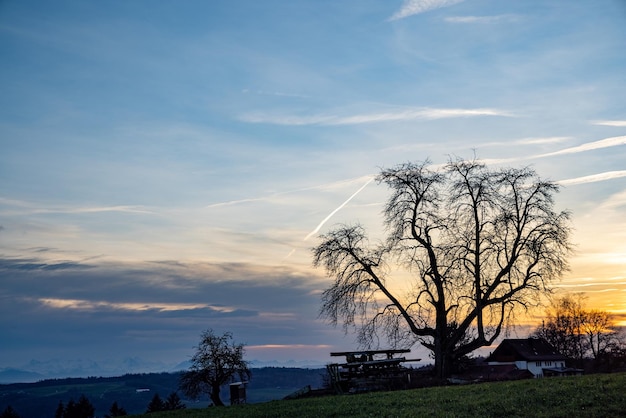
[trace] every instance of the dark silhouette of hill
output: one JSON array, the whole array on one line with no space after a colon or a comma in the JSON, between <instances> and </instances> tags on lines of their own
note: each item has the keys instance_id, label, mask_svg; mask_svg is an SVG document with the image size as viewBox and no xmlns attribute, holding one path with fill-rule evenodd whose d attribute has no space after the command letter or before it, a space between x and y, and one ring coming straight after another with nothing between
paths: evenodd
<instances>
[{"instance_id":1,"label":"dark silhouette of hill","mask_svg":"<svg viewBox=\"0 0 626 418\"><path fill-rule=\"evenodd\" d=\"M99 377L48 379L32 383L0 384L0 412L10 405L22 418L47 418L53 415L60 401L66 404L72 399L76 401L83 393L95 407L97 416L104 416L115 401L130 414L142 414L154 395L159 394L163 399L171 393L178 391L179 381L182 372L171 373L128 374L115 377ZM325 369L310 369L267 367L252 370L252 378L247 386L248 403L256 403L279 399L305 386L322 387ZM185 399L182 393L178 392L184 404L189 408L205 408L210 402L207 396L197 400ZM224 387L222 396L225 401L229 400L228 387Z\"/></svg>"}]
</instances>

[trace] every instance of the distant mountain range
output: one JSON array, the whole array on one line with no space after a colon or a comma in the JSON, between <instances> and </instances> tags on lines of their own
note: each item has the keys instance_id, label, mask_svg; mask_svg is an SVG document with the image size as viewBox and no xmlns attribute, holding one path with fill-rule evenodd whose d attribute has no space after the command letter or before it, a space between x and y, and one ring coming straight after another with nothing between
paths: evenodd
<instances>
[{"instance_id":1,"label":"distant mountain range","mask_svg":"<svg viewBox=\"0 0 626 418\"><path fill-rule=\"evenodd\" d=\"M57 359L43 360L33 360L20 366L0 368L0 384L15 383L31 383L46 379L55 379L71 377L108 377L134 373L147 373L174 372L188 369L191 364L188 360L175 364L168 364L160 362L147 361L137 357L131 357L118 361L96 361L89 359L81 359L63 360ZM293 360L281 361L270 361L250 360L250 366L254 368L273 367L302 368L325 368L325 363L317 361L297 361Z\"/></svg>"}]
</instances>

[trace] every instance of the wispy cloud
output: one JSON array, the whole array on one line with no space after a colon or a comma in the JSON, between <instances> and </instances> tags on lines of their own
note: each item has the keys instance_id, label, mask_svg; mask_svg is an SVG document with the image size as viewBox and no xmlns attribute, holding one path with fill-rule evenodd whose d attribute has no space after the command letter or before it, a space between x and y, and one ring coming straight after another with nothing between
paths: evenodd
<instances>
[{"instance_id":1,"label":"wispy cloud","mask_svg":"<svg viewBox=\"0 0 626 418\"><path fill-rule=\"evenodd\" d=\"M620 171L613 171L595 174L581 177L563 180L557 181L558 184L569 186L569 185L573 185L598 182L615 179L617 178L626 177L626 170L622 170Z\"/></svg>"},{"instance_id":2,"label":"wispy cloud","mask_svg":"<svg viewBox=\"0 0 626 418\"><path fill-rule=\"evenodd\" d=\"M488 165L507 164L518 161L543 158L585 152L600 149L618 146L626 144L626 136L612 137L579 145L574 147L565 148L557 151L535 155L496 159L480 159L481 162ZM557 181L560 185L572 185L596 182L610 180L623 177L626 177L626 170L613 171L595 174L592 175ZM527 144L533 143L541 143L558 142L570 138L562 137L556 137L552 138L540 138L537 142L533 139L525 140Z\"/></svg>"},{"instance_id":3,"label":"wispy cloud","mask_svg":"<svg viewBox=\"0 0 626 418\"><path fill-rule=\"evenodd\" d=\"M238 309L232 307L218 306L203 304L177 303L124 303L101 301L94 301L78 299L41 298L37 301L48 307L58 309L69 309L85 311L92 311L102 309L108 309L130 311L155 311L164 312L203 309L208 309L220 313L232 313Z\"/></svg>"},{"instance_id":4,"label":"wispy cloud","mask_svg":"<svg viewBox=\"0 0 626 418\"><path fill-rule=\"evenodd\" d=\"M464 0L405 0L401 8L387 20L392 21L402 19L414 15L426 12L435 9L450 6L461 2Z\"/></svg>"},{"instance_id":5,"label":"wispy cloud","mask_svg":"<svg viewBox=\"0 0 626 418\"><path fill-rule=\"evenodd\" d=\"M450 108L420 108L386 112L361 114L347 116L329 115L296 116L288 115L270 115L258 113L244 115L239 119L244 122L294 126L321 125L335 126L338 125L355 125L373 123L394 122L412 120L429 120L453 118L468 117L491 116L499 116L510 117L515 115L503 110L487 108L468 109Z\"/></svg>"},{"instance_id":6,"label":"wispy cloud","mask_svg":"<svg viewBox=\"0 0 626 418\"><path fill-rule=\"evenodd\" d=\"M252 345L246 346L246 350L272 349L308 349L312 348L317 349L328 349L332 347L332 346L324 344L311 345L301 344L266 344L262 345Z\"/></svg>"},{"instance_id":7,"label":"wispy cloud","mask_svg":"<svg viewBox=\"0 0 626 418\"><path fill-rule=\"evenodd\" d=\"M601 204L599 208L604 209L614 209L626 206L626 190L619 192L612 195L606 200Z\"/></svg>"},{"instance_id":8,"label":"wispy cloud","mask_svg":"<svg viewBox=\"0 0 626 418\"><path fill-rule=\"evenodd\" d=\"M41 213L69 213L73 214L88 213L115 212L135 213L148 214L154 213L152 211L148 210L141 206L119 205L117 206L86 207L70 208L60 208L42 209L35 211Z\"/></svg>"},{"instance_id":9,"label":"wispy cloud","mask_svg":"<svg viewBox=\"0 0 626 418\"><path fill-rule=\"evenodd\" d=\"M618 137L612 137L588 143L583 144L575 147L572 147L553 152L542 154L535 156L535 158L541 158L569 154L584 152L599 149L622 145L626 145L626 136L620 136Z\"/></svg>"},{"instance_id":10,"label":"wispy cloud","mask_svg":"<svg viewBox=\"0 0 626 418\"><path fill-rule=\"evenodd\" d=\"M268 197L250 198L234 200L222 202L215 203L205 206L205 208L214 208L219 207L236 205L248 203L261 201L268 200L270 197L280 195L278 194L272 194L272 195Z\"/></svg>"},{"instance_id":11,"label":"wispy cloud","mask_svg":"<svg viewBox=\"0 0 626 418\"><path fill-rule=\"evenodd\" d=\"M516 143L524 145L533 145L542 144L557 143L566 141L572 138L570 137L542 137L538 138L528 138L522 139L516 142Z\"/></svg>"},{"instance_id":12,"label":"wispy cloud","mask_svg":"<svg viewBox=\"0 0 626 418\"><path fill-rule=\"evenodd\" d=\"M152 214L153 212L142 206L134 205L91 206L69 207L42 207L36 203L0 197L0 205L19 208L21 214L27 212L37 214L55 213L56 214L86 214L91 213L114 212L136 213L147 214Z\"/></svg>"},{"instance_id":13,"label":"wispy cloud","mask_svg":"<svg viewBox=\"0 0 626 418\"><path fill-rule=\"evenodd\" d=\"M518 19L518 16L510 14L502 14L504 15L482 16L459 16L445 17L444 21L451 23L485 24L494 23L502 21L513 21Z\"/></svg>"},{"instance_id":14,"label":"wispy cloud","mask_svg":"<svg viewBox=\"0 0 626 418\"><path fill-rule=\"evenodd\" d=\"M298 193L315 190L332 190L347 187L353 184L369 180L372 176L368 175L329 183L307 187L279 192L269 194L265 196L261 196L252 198L245 198L222 202L213 203L204 207L208 209L256 202L269 201L274 198L286 195Z\"/></svg>"},{"instance_id":15,"label":"wispy cloud","mask_svg":"<svg viewBox=\"0 0 626 418\"><path fill-rule=\"evenodd\" d=\"M523 145L536 145L558 143L566 141L572 139L571 137L533 137L531 138L525 138L517 140L508 140L489 142L480 144L480 146L487 146L491 147L496 146L505 146L509 147L514 144Z\"/></svg>"},{"instance_id":16,"label":"wispy cloud","mask_svg":"<svg viewBox=\"0 0 626 418\"><path fill-rule=\"evenodd\" d=\"M626 127L626 120L599 120L601 121L595 121L591 124L604 126L621 127Z\"/></svg>"}]
</instances>

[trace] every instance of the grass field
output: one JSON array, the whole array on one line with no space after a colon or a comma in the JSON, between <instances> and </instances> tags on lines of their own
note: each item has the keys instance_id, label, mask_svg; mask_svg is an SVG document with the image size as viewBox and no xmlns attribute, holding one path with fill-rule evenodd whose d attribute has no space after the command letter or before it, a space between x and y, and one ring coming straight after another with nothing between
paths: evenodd
<instances>
[{"instance_id":1,"label":"grass field","mask_svg":"<svg viewBox=\"0 0 626 418\"><path fill-rule=\"evenodd\" d=\"M258 404L157 413L141 416L147 418L237 417L454 417L626 417L626 373L556 378L549 378L507 382L487 383L462 386L450 386L401 391L337 396L285 401L275 401Z\"/></svg>"}]
</instances>

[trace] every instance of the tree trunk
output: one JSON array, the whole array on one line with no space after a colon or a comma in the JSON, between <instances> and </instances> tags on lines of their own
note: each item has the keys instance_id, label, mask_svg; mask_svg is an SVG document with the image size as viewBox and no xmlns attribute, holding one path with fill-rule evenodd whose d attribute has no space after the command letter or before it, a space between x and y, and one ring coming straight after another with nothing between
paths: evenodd
<instances>
[{"instance_id":1,"label":"tree trunk","mask_svg":"<svg viewBox=\"0 0 626 418\"><path fill-rule=\"evenodd\" d=\"M453 360L452 362L452 357L444 352L438 353L440 354L435 353L435 377L440 380L443 381L450 376L452 368Z\"/></svg>"},{"instance_id":2,"label":"tree trunk","mask_svg":"<svg viewBox=\"0 0 626 418\"><path fill-rule=\"evenodd\" d=\"M212 401L215 406L224 406L224 404L221 399L220 396L220 385L217 385L213 384L211 392L210 397Z\"/></svg>"},{"instance_id":3,"label":"tree trunk","mask_svg":"<svg viewBox=\"0 0 626 418\"><path fill-rule=\"evenodd\" d=\"M435 374L436 378L442 381L449 377L451 373L453 365L453 360L448 347L449 342L448 340L439 336L435 337L433 355L434 353L435 367Z\"/></svg>"}]
</instances>

